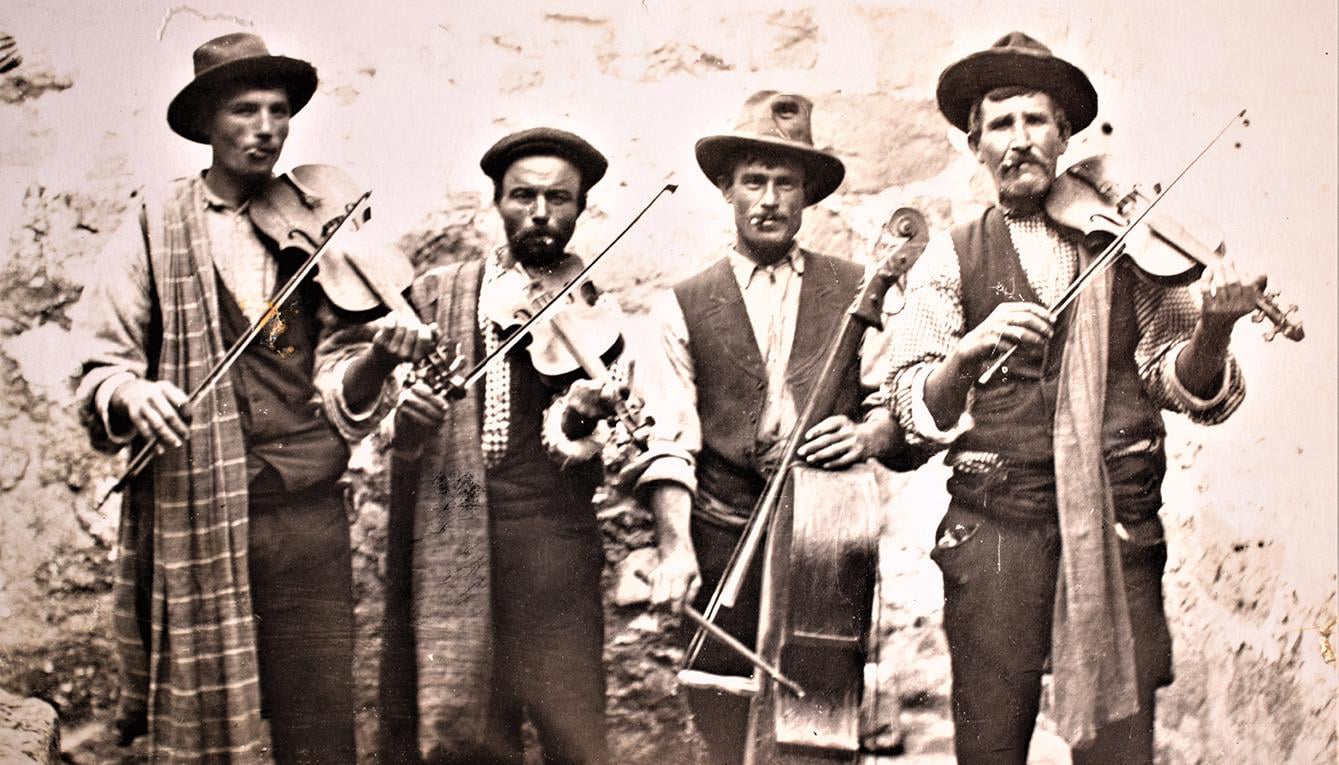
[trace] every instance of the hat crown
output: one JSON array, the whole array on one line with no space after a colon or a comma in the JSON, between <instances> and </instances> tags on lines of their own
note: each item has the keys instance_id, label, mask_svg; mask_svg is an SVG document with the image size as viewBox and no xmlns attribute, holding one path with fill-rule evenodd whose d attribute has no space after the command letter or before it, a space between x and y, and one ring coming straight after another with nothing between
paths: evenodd
<instances>
[{"instance_id":1,"label":"hat crown","mask_svg":"<svg viewBox=\"0 0 1339 765\"><path fill-rule=\"evenodd\" d=\"M991 47L995 49L1005 49L1049 57L1053 55L1050 49L1041 42L1020 31L1013 31L1000 38Z\"/></svg>"},{"instance_id":2,"label":"hat crown","mask_svg":"<svg viewBox=\"0 0 1339 765\"><path fill-rule=\"evenodd\" d=\"M193 57L195 75L198 76L221 65L243 59L266 57L270 55L267 47L262 38L257 35L248 33L233 33L215 38L204 43L195 50Z\"/></svg>"},{"instance_id":3,"label":"hat crown","mask_svg":"<svg viewBox=\"0 0 1339 765\"><path fill-rule=\"evenodd\" d=\"M736 125L736 133L783 140L812 147L813 143L811 126L812 102L800 95L780 93L776 91L760 91L746 100Z\"/></svg>"}]
</instances>

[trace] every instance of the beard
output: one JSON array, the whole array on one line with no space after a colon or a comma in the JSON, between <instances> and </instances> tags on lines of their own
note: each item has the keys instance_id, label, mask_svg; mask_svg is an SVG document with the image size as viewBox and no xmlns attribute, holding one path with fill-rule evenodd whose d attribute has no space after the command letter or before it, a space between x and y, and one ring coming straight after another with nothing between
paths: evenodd
<instances>
[{"instance_id":1,"label":"beard","mask_svg":"<svg viewBox=\"0 0 1339 765\"><path fill-rule=\"evenodd\" d=\"M530 231L518 235L509 242L509 247L514 258L525 267L542 267L556 264L563 259L568 238L555 231Z\"/></svg>"},{"instance_id":2,"label":"beard","mask_svg":"<svg viewBox=\"0 0 1339 765\"><path fill-rule=\"evenodd\" d=\"M1038 206L1045 198L1053 182L1055 165L1034 157L1023 163L1000 168L996 175L999 201L1006 207L1013 208Z\"/></svg>"}]
</instances>

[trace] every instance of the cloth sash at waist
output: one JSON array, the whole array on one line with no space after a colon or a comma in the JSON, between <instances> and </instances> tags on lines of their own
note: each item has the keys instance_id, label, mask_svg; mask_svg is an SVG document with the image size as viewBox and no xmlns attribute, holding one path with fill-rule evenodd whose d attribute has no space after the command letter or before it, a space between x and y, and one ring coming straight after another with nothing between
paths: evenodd
<instances>
[{"instance_id":1,"label":"cloth sash at waist","mask_svg":"<svg viewBox=\"0 0 1339 765\"><path fill-rule=\"evenodd\" d=\"M1026 522L1058 523L1055 470L1054 462L1011 463L984 471L957 468L946 485L953 498L984 514ZM1106 462L1117 522L1124 524L1137 524L1155 516L1162 505L1161 484L1166 471L1165 453L1160 449L1107 456Z\"/></svg>"}]
</instances>

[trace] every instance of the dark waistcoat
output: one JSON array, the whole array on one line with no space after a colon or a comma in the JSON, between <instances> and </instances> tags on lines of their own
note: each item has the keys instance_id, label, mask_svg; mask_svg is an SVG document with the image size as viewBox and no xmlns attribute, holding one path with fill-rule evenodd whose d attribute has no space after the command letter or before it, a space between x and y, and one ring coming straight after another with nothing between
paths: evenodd
<instances>
[{"instance_id":1,"label":"dark waistcoat","mask_svg":"<svg viewBox=\"0 0 1339 765\"><path fill-rule=\"evenodd\" d=\"M246 442L249 479L255 479L267 465L282 479L282 489L292 492L339 478L347 466L348 448L324 414L312 377L316 345L321 325L315 313L324 298L318 285L308 281L290 298L229 371L238 398L238 414ZM218 279L221 339L229 347L251 325L222 279ZM296 264L281 258L277 283L286 283ZM267 485L262 490L279 490L279 486Z\"/></svg>"},{"instance_id":2,"label":"dark waistcoat","mask_svg":"<svg viewBox=\"0 0 1339 765\"><path fill-rule=\"evenodd\" d=\"M564 468L549 455L541 439L544 411L552 402L563 381L546 380L535 370L523 346L510 354L510 405L506 448L498 463L486 469L486 482L490 516L493 520L541 516L564 520L573 526L588 527L596 523L591 501L602 476L602 462L595 458ZM481 333L475 329L476 359L484 356ZM479 414L481 429L485 406L481 406Z\"/></svg>"},{"instance_id":3,"label":"dark waistcoat","mask_svg":"<svg viewBox=\"0 0 1339 765\"><path fill-rule=\"evenodd\" d=\"M727 258L673 287L687 326L697 392L697 408L703 440L697 471L701 489L734 506L750 507L767 479L760 458L770 444L757 443L758 420L768 395L767 374L736 279ZM846 260L805 252L797 321L786 377L798 407L802 407L819 375L842 318L860 285L863 268ZM832 411L853 415L859 407L859 365L852 365Z\"/></svg>"},{"instance_id":4,"label":"dark waistcoat","mask_svg":"<svg viewBox=\"0 0 1339 765\"><path fill-rule=\"evenodd\" d=\"M976 425L957 439L952 448L956 451L988 451L1021 463L1049 463L1053 458L1053 436L1057 386L1072 305L1059 319L1054 336L1043 350L1026 353L1020 349L987 385L974 385L970 410ZM1165 432L1158 408L1145 393L1133 355L1139 338L1133 296L1136 276L1121 262L1115 268L1109 332L1109 349L1103 423L1103 448L1106 453L1139 440L1156 437ZM962 298L966 331L975 328L1001 303L1019 299L1042 303L1028 282L999 208L992 207L980 218L953 228L952 237L961 270Z\"/></svg>"}]
</instances>

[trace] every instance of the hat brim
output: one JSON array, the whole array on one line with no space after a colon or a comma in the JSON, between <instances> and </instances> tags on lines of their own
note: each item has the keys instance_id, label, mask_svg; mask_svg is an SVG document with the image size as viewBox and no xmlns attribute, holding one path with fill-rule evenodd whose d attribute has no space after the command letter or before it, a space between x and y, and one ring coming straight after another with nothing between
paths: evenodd
<instances>
[{"instance_id":1,"label":"hat brim","mask_svg":"<svg viewBox=\"0 0 1339 765\"><path fill-rule=\"evenodd\" d=\"M738 155L749 152L773 153L800 161L806 170L807 206L814 204L833 193L841 184L845 175L845 167L841 160L828 153L784 139L742 134L725 134L702 138L696 143L695 152L699 166L712 184L717 184L719 179L733 171L732 163Z\"/></svg>"},{"instance_id":2,"label":"hat brim","mask_svg":"<svg viewBox=\"0 0 1339 765\"><path fill-rule=\"evenodd\" d=\"M970 55L946 69L941 75L936 92L939 108L950 123L964 132L968 132L970 111L980 98L995 88L1013 86L1034 88L1047 93L1063 108L1074 134L1090 125L1097 115L1098 103L1097 93L1086 75L1077 67L1057 57L1012 50L997 50L987 49Z\"/></svg>"},{"instance_id":3,"label":"hat brim","mask_svg":"<svg viewBox=\"0 0 1339 765\"><path fill-rule=\"evenodd\" d=\"M221 90L229 84L240 81L275 82L287 90L292 114L296 114L310 101L318 82L315 68L308 62L284 56L261 56L231 61L210 69L195 78L174 97L168 108L168 123L173 131L193 142L210 143L202 117L210 113L208 106L219 98Z\"/></svg>"}]
</instances>

